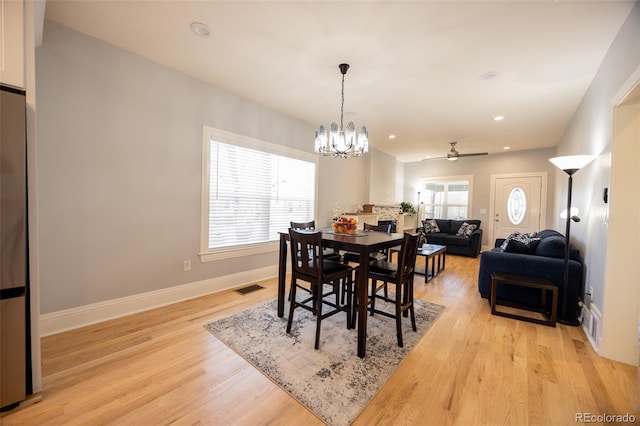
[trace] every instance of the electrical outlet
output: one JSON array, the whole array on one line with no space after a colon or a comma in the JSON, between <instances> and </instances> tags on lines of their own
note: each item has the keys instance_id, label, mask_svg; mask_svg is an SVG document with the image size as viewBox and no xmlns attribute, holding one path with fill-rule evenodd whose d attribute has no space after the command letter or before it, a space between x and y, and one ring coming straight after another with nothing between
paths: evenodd
<instances>
[{"instance_id":1,"label":"electrical outlet","mask_svg":"<svg viewBox=\"0 0 640 426\"><path fill-rule=\"evenodd\" d=\"M191 260L189 259L185 260L184 259L183 265L183 269L184 271L188 271L191 270Z\"/></svg>"}]
</instances>

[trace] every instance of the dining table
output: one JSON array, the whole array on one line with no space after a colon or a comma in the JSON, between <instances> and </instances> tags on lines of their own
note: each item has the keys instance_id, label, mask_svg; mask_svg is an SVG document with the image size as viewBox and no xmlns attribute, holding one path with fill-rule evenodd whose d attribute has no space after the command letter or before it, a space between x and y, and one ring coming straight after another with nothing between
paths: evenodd
<instances>
[{"instance_id":1,"label":"dining table","mask_svg":"<svg viewBox=\"0 0 640 426\"><path fill-rule=\"evenodd\" d=\"M359 268L357 288L357 357L364 358L366 354L366 336L367 322L369 262L370 254L402 245L403 233L390 233L375 231L367 231L359 230L354 233L339 233L329 229L323 230L322 239L323 247L331 248L336 250L353 252L359 254ZM278 281L277 314L280 318L284 316L285 295L286 291L287 257L289 236L288 232L279 232L279 270Z\"/></svg>"}]
</instances>

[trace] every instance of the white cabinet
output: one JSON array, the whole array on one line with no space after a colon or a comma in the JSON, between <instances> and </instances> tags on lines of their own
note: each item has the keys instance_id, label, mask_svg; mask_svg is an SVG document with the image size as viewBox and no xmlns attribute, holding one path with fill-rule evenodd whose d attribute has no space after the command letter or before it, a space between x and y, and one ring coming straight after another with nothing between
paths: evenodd
<instances>
[{"instance_id":1,"label":"white cabinet","mask_svg":"<svg viewBox=\"0 0 640 426\"><path fill-rule=\"evenodd\" d=\"M398 216L396 228L397 228L397 232L407 232L414 233L417 226L417 216L414 214L410 214L400 213Z\"/></svg>"},{"instance_id":2,"label":"white cabinet","mask_svg":"<svg viewBox=\"0 0 640 426\"><path fill-rule=\"evenodd\" d=\"M0 81L1 83L25 89L24 64L24 4L22 0L0 0Z\"/></svg>"}]
</instances>

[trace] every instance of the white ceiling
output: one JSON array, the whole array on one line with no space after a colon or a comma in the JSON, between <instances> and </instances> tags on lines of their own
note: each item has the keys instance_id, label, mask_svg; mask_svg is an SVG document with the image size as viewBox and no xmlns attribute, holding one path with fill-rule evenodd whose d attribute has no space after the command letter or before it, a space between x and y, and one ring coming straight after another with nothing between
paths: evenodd
<instances>
[{"instance_id":1,"label":"white ceiling","mask_svg":"<svg viewBox=\"0 0 640 426\"><path fill-rule=\"evenodd\" d=\"M368 125L370 145L407 162L447 154L450 141L458 140L457 149L461 154L480 151L501 152L507 144L513 151L556 146L610 46L632 7L633 1L221 1L98 1L94 0L76 1L46 0L46 18L108 42L318 127L340 119L340 74L338 64L344 62L352 65L345 79L345 119ZM203 22L213 30L209 38L198 37L188 29L192 22ZM484 73L497 72L496 78L482 79ZM504 121L492 121L495 115L504 115ZM387 139L390 133L397 135L395 140Z\"/></svg>"}]
</instances>

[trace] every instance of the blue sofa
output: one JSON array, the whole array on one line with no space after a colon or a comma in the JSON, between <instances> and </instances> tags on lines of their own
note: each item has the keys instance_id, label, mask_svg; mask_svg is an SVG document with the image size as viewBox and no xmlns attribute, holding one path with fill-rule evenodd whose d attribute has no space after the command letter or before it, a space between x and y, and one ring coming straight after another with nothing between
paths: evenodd
<instances>
[{"instance_id":1,"label":"blue sofa","mask_svg":"<svg viewBox=\"0 0 640 426\"><path fill-rule=\"evenodd\" d=\"M563 286L565 239L563 235L553 230L542 230L536 236L540 241L528 254L522 245L513 252L504 251L501 247L505 239L497 239L494 248L481 254L479 270L478 287L481 297L489 299L490 295L490 272L499 272L541 277L546 278L558 286L558 320L572 322L577 318L580 312L578 303L582 290L582 280L583 268L579 250L571 245L569 259L569 282L566 288ZM537 307L540 301L540 290L531 288L511 286L498 286L497 298L505 301L533 307Z\"/></svg>"},{"instance_id":2,"label":"blue sofa","mask_svg":"<svg viewBox=\"0 0 640 426\"><path fill-rule=\"evenodd\" d=\"M446 253L471 257L477 257L480 252L483 232L480 226L482 221L471 219L458 220L444 219L424 219L422 222L422 227L417 228L415 232L423 232L428 244L446 245ZM472 232L470 236L461 235L457 235L458 230L465 222L471 225L478 227ZM435 220L438 226L439 232L429 232L425 231L425 224L431 220Z\"/></svg>"}]
</instances>

